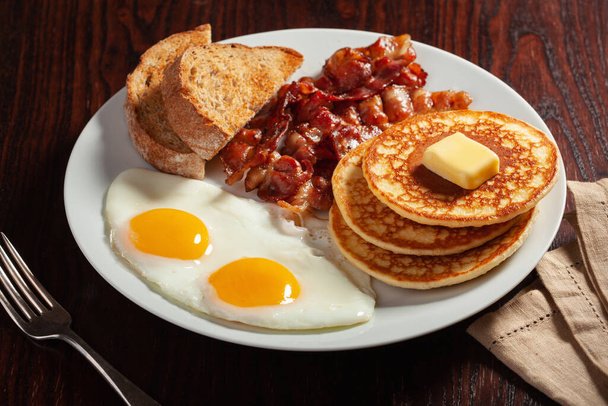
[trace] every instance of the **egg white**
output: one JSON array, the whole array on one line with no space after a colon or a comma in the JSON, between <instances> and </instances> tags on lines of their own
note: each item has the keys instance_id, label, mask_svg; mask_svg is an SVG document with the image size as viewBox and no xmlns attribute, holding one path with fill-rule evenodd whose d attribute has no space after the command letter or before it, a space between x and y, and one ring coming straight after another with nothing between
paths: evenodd
<instances>
[{"instance_id":1,"label":"egg white","mask_svg":"<svg viewBox=\"0 0 608 406\"><path fill-rule=\"evenodd\" d=\"M313 329L354 324L368 321L372 316L375 303L369 279L358 274L356 278L350 278L336 264L340 263L325 245L309 242L307 229L296 226L282 216L281 209L273 205L235 196L209 183L142 169L129 169L118 176L112 183L107 193L104 214L107 223L110 241L115 252L126 260L137 274L168 299L191 309L224 319L272 329ZM285 305L250 307L238 307L222 301L208 282L209 275L228 263L244 257L260 257L270 259L284 265L294 274L300 285L300 296L293 302ZM128 239L129 223L132 217L155 208L173 208L188 212L200 218L209 230L210 246L205 255L196 260L178 260L151 255L138 251ZM366 293L362 292L353 281L357 283Z\"/></svg>"}]
</instances>

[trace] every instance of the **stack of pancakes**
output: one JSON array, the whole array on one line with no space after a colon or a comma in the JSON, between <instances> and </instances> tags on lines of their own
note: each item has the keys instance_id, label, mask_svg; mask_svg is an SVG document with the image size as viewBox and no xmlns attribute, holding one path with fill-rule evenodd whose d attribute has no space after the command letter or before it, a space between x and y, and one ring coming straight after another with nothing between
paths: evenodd
<instances>
[{"instance_id":1,"label":"stack of pancakes","mask_svg":"<svg viewBox=\"0 0 608 406\"><path fill-rule=\"evenodd\" d=\"M419 115L393 126L380 135L349 152L336 167L332 180L335 202L330 211L330 231L336 244L345 257L364 272L389 284L406 288L425 289L455 284L477 277L489 271L516 251L528 235L540 199L547 194L556 181L559 161L557 147L541 131L521 121L499 113L463 110ZM500 172L475 190L465 190L431 172L421 164L424 150L432 144L458 131L493 150L500 158Z\"/></svg>"}]
</instances>

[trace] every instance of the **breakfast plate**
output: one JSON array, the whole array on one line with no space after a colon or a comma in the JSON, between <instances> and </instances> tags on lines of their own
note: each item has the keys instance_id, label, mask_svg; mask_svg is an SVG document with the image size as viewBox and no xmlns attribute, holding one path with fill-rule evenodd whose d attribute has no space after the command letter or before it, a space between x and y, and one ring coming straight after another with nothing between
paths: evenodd
<instances>
[{"instance_id":1,"label":"breakfast plate","mask_svg":"<svg viewBox=\"0 0 608 406\"><path fill-rule=\"evenodd\" d=\"M380 345L413 338L453 324L482 310L506 294L528 275L548 248L558 229L565 204L566 192L565 174L561 160L557 182L553 189L538 205L540 212L528 238L519 250L499 267L476 279L459 285L426 291L416 291L392 287L375 280L373 286L377 294L377 302L374 316L369 322L345 328L305 331L271 331L194 314L165 299L147 286L113 253L108 240L102 214L105 196L112 179L128 168L151 168L140 157L132 146L128 135L123 112L126 90L122 89L105 103L84 128L72 151L65 174L64 197L67 218L74 237L82 252L100 275L118 291L138 305L165 320L197 333L225 341L257 347L288 350L315 351L354 349ZM525 121L542 130L552 138L549 130L531 106L511 88L488 72L461 58L428 45L414 42L418 62L429 74L426 88L430 90L466 90L473 98L471 109L501 112ZM292 78L318 75L326 58L339 48L370 45L381 33L331 29L295 29L255 34L226 40L252 46L274 45L291 47L304 54L305 62ZM205 180L233 193L248 196L244 191L224 185L222 172L217 162L211 161Z\"/></svg>"}]
</instances>

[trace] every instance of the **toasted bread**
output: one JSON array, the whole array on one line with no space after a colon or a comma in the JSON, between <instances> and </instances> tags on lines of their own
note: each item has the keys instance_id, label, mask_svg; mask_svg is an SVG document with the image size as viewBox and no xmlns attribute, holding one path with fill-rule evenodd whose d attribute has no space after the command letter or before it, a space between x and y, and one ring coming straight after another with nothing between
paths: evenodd
<instances>
[{"instance_id":1,"label":"toasted bread","mask_svg":"<svg viewBox=\"0 0 608 406\"><path fill-rule=\"evenodd\" d=\"M174 34L152 46L140 58L140 62L133 72L127 77L127 99L125 105L125 111L129 132L133 145L147 162L161 171L192 178L202 179L204 175L205 161L191 150L176 134L166 118L160 86L165 68L191 46L207 44L211 42L211 26L206 24L197 27L193 30Z\"/></svg>"},{"instance_id":2,"label":"toasted bread","mask_svg":"<svg viewBox=\"0 0 608 406\"><path fill-rule=\"evenodd\" d=\"M296 69L300 66L303 60L302 55L292 49L272 46L250 47L238 44L212 44L190 48L170 66L166 69L161 88L168 120L183 142L203 159L208 160L215 156L219 151L263 106Z\"/></svg>"}]
</instances>

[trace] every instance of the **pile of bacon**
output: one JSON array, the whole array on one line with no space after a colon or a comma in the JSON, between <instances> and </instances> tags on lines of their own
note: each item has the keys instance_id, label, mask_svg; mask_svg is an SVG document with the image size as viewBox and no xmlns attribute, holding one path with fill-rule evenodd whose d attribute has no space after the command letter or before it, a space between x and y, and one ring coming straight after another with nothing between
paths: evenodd
<instances>
[{"instance_id":1,"label":"pile of bacon","mask_svg":"<svg viewBox=\"0 0 608 406\"><path fill-rule=\"evenodd\" d=\"M366 48L344 48L337 51L326 61L321 76L316 79L305 77L282 87L275 98L261 111L225 146L220 155L227 175L226 183L231 184L244 178L246 191L257 189L260 198L297 211L312 209L327 210L332 202L331 176L337 163L350 149L379 134L392 123L406 119L414 114L442 110L466 109L471 102L470 96L465 92L446 91L430 92L424 89L427 74L415 60L416 56L408 34L395 37L382 37Z\"/></svg>"}]
</instances>

